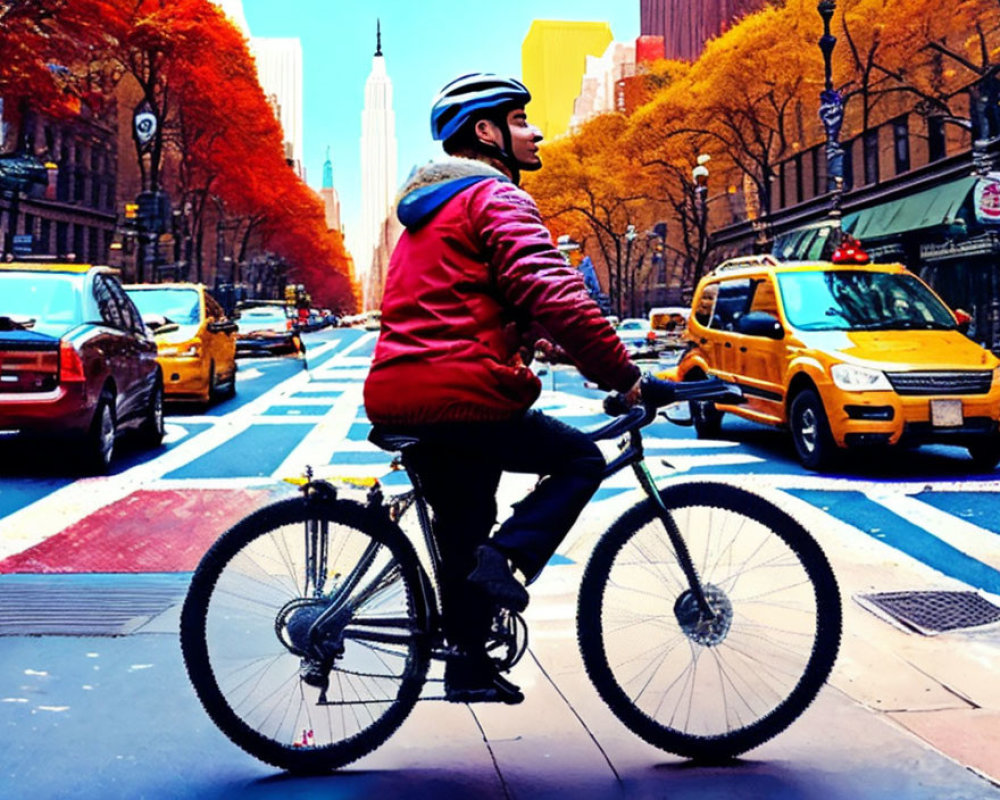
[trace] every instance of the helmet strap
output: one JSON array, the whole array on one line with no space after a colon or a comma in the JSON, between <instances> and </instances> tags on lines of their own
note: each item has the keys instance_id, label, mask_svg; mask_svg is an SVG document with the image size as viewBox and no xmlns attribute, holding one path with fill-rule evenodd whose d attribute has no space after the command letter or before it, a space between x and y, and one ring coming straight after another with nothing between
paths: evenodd
<instances>
[{"instance_id":1,"label":"helmet strap","mask_svg":"<svg viewBox=\"0 0 1000 800\"><path fill-rule=\"evenodd\" d=\"M521 168L519 163L512 154L512 136L506 120L506 112L503 112L496 117L485 117L500 129L503 141L502 146L491 142L483 142L477 135L474 138L477 151L490 158L500 161L511 175L512 182L519 186Z\"/></svg>"}]
</instances>

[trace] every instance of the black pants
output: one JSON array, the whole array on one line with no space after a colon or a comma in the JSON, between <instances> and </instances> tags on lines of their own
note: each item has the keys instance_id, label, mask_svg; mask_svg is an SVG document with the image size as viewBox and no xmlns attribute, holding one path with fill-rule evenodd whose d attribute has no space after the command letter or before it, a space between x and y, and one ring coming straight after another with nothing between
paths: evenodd
<instances>
[{"instance_id":1,"label":"black pants","mask_svg":"<svg viewBox=\"0 0 1000 800\"><path fill-rule=\"evenodd\" d=\"M421 443L407 450L407 468L413 472L434 514L434 533L442 558L440 576L445 633L450 642L467 647L481 646L487 635L491 612L475 594L469 591L466 578L475 565L475 549L488 540L497 517L496 493L502 471L543 475L540 484L519 503L491 540L530 580L536 578L601 483L605 462L599 448L577 429L533 409L517 419L501 422L453 423L404 427L394 426L390 430L419 436Z\"/></svg>"}]
</instances>

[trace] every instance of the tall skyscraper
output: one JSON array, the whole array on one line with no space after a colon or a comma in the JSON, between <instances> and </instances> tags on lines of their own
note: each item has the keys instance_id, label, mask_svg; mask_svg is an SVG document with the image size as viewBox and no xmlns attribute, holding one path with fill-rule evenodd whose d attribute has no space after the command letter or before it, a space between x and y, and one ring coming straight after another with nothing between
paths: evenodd
<instances>
[{"instance_id":1,"label":"tall skyscraper","mask_svg":"<svg viewBox=\"0 0 1000 800\"><path fill-rule=\"evenodd\" d=\"M302 175L303 149L303 99L302 95L303 65L301 43L298 38L280 38L252 37L250 41L251 51L256 60L259 81L283 129L284 137L285 157L300 176Z\"/></svg>"},{"instance_id":2,"label":"tall skyscraper","mask_svg":"<svg viewBox=\"0 0 1000 800\"><path fill-rule=\"evenodd\" d=\"M567 132L576 97L580 94L581 82L585 72L587 55L600 57L614 38L607 22L587 22L534 20L522 44L522 79L532 94L532 100L528 110L529 120L541 130L544 137L550 140Z\"/></svg>"},{"instance_id":3,"label":"tall skyscraper","mask_svg":"<svg viewBox=\"0 0 1000 800\"><path fill-rule=\"evenodd\" d=\"M250 51L256 61L259 82L283 130L285 157L303 178L303 99L302 95L303 65L301 42L296 38L273 38L252 36L244 15L242 0L213 0L240 31L247 37Z\"/></svg>"},{"instance_id":4,"label":"tall skyscraper","mask_svg":"<svg viewBox=\"0 0 1000 800\"><path fill-rule=\"evenodd\" d=\"M767 5L768 0L700 0L696 3L689 0L640 0L640 26L642 35L664 36L665 58L678 60L693 61L699 57L707 40L718 35L732 25L735 20Z\"/></svg>"},{"instance_id":5,"label":"tall skyscraper","mask_svg":"<svg viewBox=\"0 0 1000 800\"><path fill-rule=\"evenodd\" d=\"M333 166L328 146L323 169L322 187L319 194L324 203L326 224L328 229L342 231L339 195L333 185Z\"/></svg>"},{"instance_id":6,"label":"tall skyscraper","mask_svg":"<svg viewBox=\"0 0 1000 800\"><path fill-rule=\"evenodd\" d=\"M374 251L378 245L384 221L391 212L397 186L397 149L394 114L392 107L392 85L387 73L381 45L380 20L377 24L377 45L372 61L371 71L366 81L360 146L361 154L361 193L362 213L358 237L352 240L356 245L352 249L358 269L358 276L362 283L372 263Z\"/></svg>"}]
</instances>

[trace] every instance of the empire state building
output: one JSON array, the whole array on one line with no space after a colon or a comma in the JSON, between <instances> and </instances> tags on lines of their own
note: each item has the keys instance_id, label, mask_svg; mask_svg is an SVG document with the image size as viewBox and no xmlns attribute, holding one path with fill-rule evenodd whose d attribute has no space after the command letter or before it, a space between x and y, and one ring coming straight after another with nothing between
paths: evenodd
<instances>
[{"instance_id":1,"label":"empire state building","mask_svg":"<svg viewBox=\"0 0 1000 800\"><path fill-rule=\"evenodd\" d=\"M397 186L397 149L394 113L392 109L392 85L387 73L381 46L380 21L377 25L377 45L372 62L372 68L365 85L365 102L362 114L361 153L361 190L362 211L357 251L354 253L359 270L358 278L363 283L372 265L373 253L379 242L383 223L391 212Z\"/></svg>"}]
</instances>

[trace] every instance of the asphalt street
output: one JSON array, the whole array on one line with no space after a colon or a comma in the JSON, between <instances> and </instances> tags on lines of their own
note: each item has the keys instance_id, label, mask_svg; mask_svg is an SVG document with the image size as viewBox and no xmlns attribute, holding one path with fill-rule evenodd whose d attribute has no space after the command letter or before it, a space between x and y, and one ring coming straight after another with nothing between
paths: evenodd
<instances>
[{"instance_id":1,"label":"asphalt street","mask_svg":"<svg viewBox=\"0 0 1000 800\"><path fill-rule=\"evenodd\" d=\"M812 530L834 564L845 606L844 641L834 673L814 704L791 729L732 764L699 767L649 747L625 729L602 704L580 665L573 622L579 574L598 535L637 498L629 475L615 476L601 491L532 592L530 652L511 675L527 692L521 707L463 706L426 699L385 746L335 775L292 779L258 762L224 739L201 709L185 675L177 640L178 611L191 571L217 534L250 510L293 490L279 480L310 465L331 473L381 477L389 488L403 479L369 443L360 392L374 337L361 330L310 335L307 366L291 358L241 362L237 396L211 409L169 408L166 446L154 453L126 450L108 477L79 480L52 467L50 456L0 440L0 728L0 796L37 798L296 797L555 797L1000 798L1000 689L995 686L1000 653L998 625L963 626L926 636L871 608L865 598L879 592L964 592L1000 606L1000 525L995 514L999 474L972 475L962 451L936 447L855 465L841 475L809 475L796 466L782 434L726 420L723 441L703 442L664 421L649 428L648 461L660 481L710 478L750 486L779 503ZM542 407L576 425L599 422L599 397L566 367L546 373ZM526 482L504 479L503 498L516 499ZM429 699L440 694L439 671L424 692Z\"/></svg>"}]
</instances>

